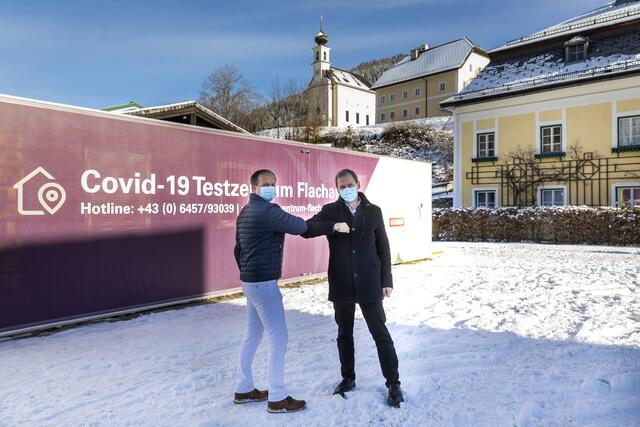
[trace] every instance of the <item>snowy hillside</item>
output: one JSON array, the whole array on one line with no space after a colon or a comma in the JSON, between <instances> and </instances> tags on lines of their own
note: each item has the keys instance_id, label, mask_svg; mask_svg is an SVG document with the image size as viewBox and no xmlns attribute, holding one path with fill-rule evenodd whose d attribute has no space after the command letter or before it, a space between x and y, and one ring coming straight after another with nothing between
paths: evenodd
<instances>
[{"instance_id":1,"label":"snowy hillside","mask_svg":"<svg viewBox=\"0 0 640 427\"><path fill-rule=\"evenodd\" d=\"M406 402L400 410L385 406L385 389L372 340L360 316L355 324L357 389L345 400L330 393L339 377L332 306L326 301L327 283L283 290L291 343L287 357L287 381L293 396L308 399L308 410L290 415L266 414L264 404L233 405L234 375L245 315L244 298L141 316L131 320L90 325L47 336L0 342L0 426L134 425L153 426L340 426L639 426L640 414L640 248L436 242L432 261L394 267L395 293L385 302L389 327L396 344ZM263 342L256 358L255 375L259 385L265 386L266 346Z\"/></svg>"},{"instance_id":2,"label":"snowy hillside","mask_svg":"<svg viewBox=\"0 0 640 427\"><path fill-rule=\"evenodd\" d=\"M328 133L345 131L351 129L357 133L370 138L380 137L386 128L391 125L404 124L427 125L436 130L449 132L453 132L455 119L450 116L445 117L438 117L408 120L400 122L391 122L354 128L350 127L322 127L319 131L320 135L324 135ZM256 134L262 136L279 139L287 139L292 132L294 128L274 128L256 132Z\"/></svg>"},{"instance_id":3,"label":"snowy hillside","mask_svg":"<svg viewBox=\"0 0 640 427\"><path fill-rule=\"evenodd\" d=\"M319 130L320 142L328 145L351 150L368 152L373 154L386 155L412 160L433 162L433 183L450 182L453 178L453 139L454 117L434 117L358 127L324 127ZM292 136L300 133L299 129L291 128L280 128L261 131L257 135L280 139L296 139ZM413 135L405 139L388 138L389 133L403 128L414 130ZM336 140L349 140L349 143L336 144Z\"/></svg>"},{"instance_id":4,"label":"snowy hillside","mask_svg":"<svg viewBox=\"0 0 640 427\"><path fill-rule=\"evenodd\" d=\"M453 181L453 134L450 129L453 125L453 119L445 117L438 118L415 120L391 123L384 126L359 128L342 130L332 130L326 133L321 137L322 141L335 147L420 161L432 162L432 178L434 184Z\"/></svg>"}]
</instances>

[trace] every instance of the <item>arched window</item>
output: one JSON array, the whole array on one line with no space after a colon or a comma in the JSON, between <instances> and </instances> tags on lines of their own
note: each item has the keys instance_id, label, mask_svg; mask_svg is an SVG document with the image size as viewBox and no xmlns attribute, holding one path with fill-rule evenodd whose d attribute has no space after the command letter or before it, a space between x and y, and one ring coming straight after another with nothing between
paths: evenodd
<instances>
[{"instance_id":1,"label":"arched window","mask_svg":"<svg viewBox=\"0 0 640 427\"><path fill-rule=\"evenodd\" d=\"M323 60L325 60L326 62L327 58L326 52L323 52Z\"/></svg>"}]
</instances>

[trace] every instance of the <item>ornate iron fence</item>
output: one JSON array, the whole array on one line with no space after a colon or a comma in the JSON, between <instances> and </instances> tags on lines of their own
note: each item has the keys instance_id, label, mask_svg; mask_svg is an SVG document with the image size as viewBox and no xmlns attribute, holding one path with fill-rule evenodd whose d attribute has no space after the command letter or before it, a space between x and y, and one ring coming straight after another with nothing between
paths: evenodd
<instances>
[{"instance_id":1,"label":"ornate iron fence","mask_svg":"<svg viewBox=\"0 0 640 427\"><path fill-rule=\"evenodd\" d=\"M567 204L574 205L601 206L611 206L615 196L612 192L612 184L636 181L640 181L640 155L607 157L594 157L593 153L584 153L582 158L541 158L534 161L486 162L479 162L472 165L471 170L466 172L466 178L473 186L490 186L499 188L500 206L536 206L537 191L540 186L554 184L566 185L567 192L566 196Z\"/></svg>"}]
</instances>

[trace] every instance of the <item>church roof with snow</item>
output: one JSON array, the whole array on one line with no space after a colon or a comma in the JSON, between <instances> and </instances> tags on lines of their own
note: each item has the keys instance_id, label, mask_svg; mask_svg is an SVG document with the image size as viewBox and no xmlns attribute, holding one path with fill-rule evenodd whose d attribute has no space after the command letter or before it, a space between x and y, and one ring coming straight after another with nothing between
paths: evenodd
<instances>
[{"instance_id":1,"label":"church roof with snow","mask_svg":"<svg viewBox=\"0 0 640 427\"><path fill-rule=\"evenodd\" d=\"M504 45L490 52L491 61L470 84L452 97L441 103L443 108L551 88L556 86L576 84L603 78L611 78L640 73L640 0L630 1L617 0L597 9ZM567 62L565 46L576 43L588 43L586 58L577 61Z\"/></svg>"},{"instance_id":2,"label":"church roof with snow","mask_svg":"<svg viewBox=\"0 0 640 427\"><path fill-rule=\"evenodd\" d=\"M338 68L332 67L325 72L325 76L329 79L335 83L343 85L352 87L361 90L370 91L370 85L365 78L355 73Z\"/></svg>"}]
</instances>

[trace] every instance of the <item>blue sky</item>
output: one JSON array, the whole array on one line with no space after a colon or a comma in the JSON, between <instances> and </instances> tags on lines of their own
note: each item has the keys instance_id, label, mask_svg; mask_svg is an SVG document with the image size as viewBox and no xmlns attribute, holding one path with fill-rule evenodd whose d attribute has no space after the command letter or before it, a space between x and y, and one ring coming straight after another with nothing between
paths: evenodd
<instances>
[{"instance_id":1,"label":"blue sky","mask_svg":"<svg viewBox=\"0 0 640 427\"><path fill-rule=\"evenodd\" d=\"M329 34L333 66L349 68L363 61L405 52L421 43L435 45L466 36L488 49L605 4L607 0L492 0L480 1L458 0L367 0L201 1L129 0L91 1L3 0L0 5L0 93L95 108L99 108L135 100L146 106L196 99L207 74L222 64L236 64L251 84L267 96L271 82L276 76L282 81L293 79L306 83L310 76L311 49L321 14L325 17L325 31Z\"/></svg>"}]
</instances>

